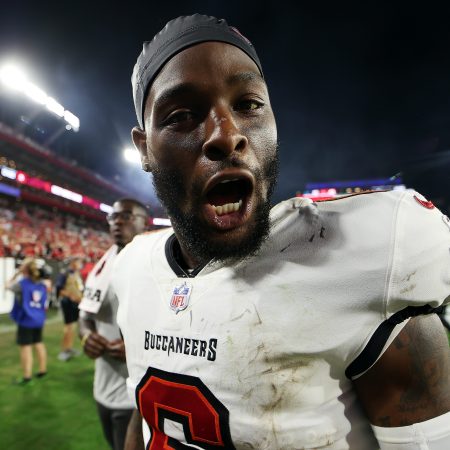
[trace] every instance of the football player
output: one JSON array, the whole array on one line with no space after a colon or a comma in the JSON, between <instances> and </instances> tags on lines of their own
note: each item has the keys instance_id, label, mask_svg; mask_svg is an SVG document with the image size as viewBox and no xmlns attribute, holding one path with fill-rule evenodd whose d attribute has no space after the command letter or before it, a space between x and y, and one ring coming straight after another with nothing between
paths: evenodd
<instances>
[{"instance_id":1,"label":"football player","mask_svg":"<svg viewBox=\"0 0 450 450\"><path fill-rule=\"evenodd\" d=\"M133 410L133 404L127 392L126 383L127 373L124 344L116 321L117 307L117 300L111 288L112 269L116 258L119 253L136 235L145 231L148 223L148 214L145 206L135 199L124 198L114 202L112 212L108 214L107 219L114 243L96 264L88 275L82 299L79 305L79 334L84 352L87 356L95 360L95 368L93 393L105 438L113 450L123 450L126 432Z\"/></svg>"},{"instance_id":2,"label":"football player","mask_svg":"<svg viewBox=\"0 0 450 450\"><path fill-rule=\"evenodd\" d=\"M129 374L128 384L141 414L144 443L148 449L336 449L450 449L450 359L448 342L434 309L450 300L450 232L447 220L432 203L413 191L367 193L316 204L298 197L271 207L270 200L277 174L277 130L262 67L252 43L225 21L198 14L173 20L149 42L145 43L132 77L134 100L139 125L132 130L133 141L140 152L143 169L152 173L155 189L171 220L174 228L135 239L118 257L113 284L119 299L118 321L124 336ZM129 436L138 436L141 425L137 419ZM130 441L128 450L140 447Z\"/></svg>"}]
</instances>

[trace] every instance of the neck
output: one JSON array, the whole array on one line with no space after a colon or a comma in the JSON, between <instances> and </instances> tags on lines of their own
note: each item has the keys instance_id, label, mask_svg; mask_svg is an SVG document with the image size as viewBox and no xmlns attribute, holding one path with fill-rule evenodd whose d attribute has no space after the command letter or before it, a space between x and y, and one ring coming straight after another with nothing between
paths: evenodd
<instances>
[{"instance_id":1,"label":"neck","mask_svg":"<svg viewBox=\"0 0 450 450\"><path fill-rule=\"evenodd\" d=\"M183 260L183 261L188 269L193 269L197 267L202 264L202 261L200 261L195 258L191 255L189 253L180 243L180 253Z\"/></svg>"},{"instance_id":2,"label":"neck","mask_svg":"<svg viewBox=\"0 0 450 450\"><path fill-rule=\"evenodd\" d=\"M209 261L202 261L194 257L181 242L177 234L175 233L178 249L178 255L179 263L183 268L188 269L194 269L203 264L205 264Z\"/></svg>"}]
</instances>

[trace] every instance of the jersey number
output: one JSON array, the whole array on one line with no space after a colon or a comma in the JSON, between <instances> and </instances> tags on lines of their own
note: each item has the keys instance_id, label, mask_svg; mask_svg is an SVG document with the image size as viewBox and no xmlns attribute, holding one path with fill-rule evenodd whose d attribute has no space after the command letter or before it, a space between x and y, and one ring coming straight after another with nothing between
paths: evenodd
<instances>
[{"instance_id":1,"label":"jersey number","mask_svg":"<svg viewBox=\"0 0 450 450\"><path fill-rule=\"evenodd\" d=\"M229 424L229 413L227 409L197 377L167 372L150 367L136 389L136 398L139 411L151 429L151 438L147 450L168 450L193 449L164 434L164 420L168 419L177 422L182 425L186 442L207 450L225 448L231 450L235 448L231 440Z\"/></svg>"}]
</instances>

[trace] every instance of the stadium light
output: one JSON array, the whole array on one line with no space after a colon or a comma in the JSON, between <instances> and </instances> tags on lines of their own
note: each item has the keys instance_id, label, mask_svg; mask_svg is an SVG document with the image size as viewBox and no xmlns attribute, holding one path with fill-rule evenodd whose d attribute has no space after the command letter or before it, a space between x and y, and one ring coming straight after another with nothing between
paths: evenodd
<instances>
[{"instance_id":1,"label":"stadium light","mask_svg":"<svg viewBox=\"0 0 450 450\"><path fill-rule=\"evenodd\" d=\"M153 218L152 221L153 225L158 226L166 226L170 227L171 226L171 222L170 219L162 218Z\"/></svg>"},{"instance_id":2,"label":"stadium light","mask_svg":"<svg viewBox=\"0 0 450 450\"><path fill-rule=\"evenodd\" d=\"M124 157L128 162L133 163L140 164L141 161L139 153L136 149L130 148L126 148L123 153Z\"/></svg>"},{"instance_id":3,"label":"stadium light","mask_svg":"<svg viewBox=\"0 0 450 450\"><path fill-rule=\"evenodd\" d=\"M2 166L1 169L0 174L4 177L14 180L16 180L17 172L15 169L10 168L6 166Z\"/></svg>"},{"instance_id":4,"label":"stadium light","mask_svg":"<svg viewBox=\"0 0 450 450\"><path fill-rule=\"evenodd\" d=\"M25 184L27 180L27 178L25 174L23 172L19 171L16 174L16 178L19 183L21 183Z\"/></svg>"},{"instance_id":5,"label":"stadium light","mask_svg":"<svg viewBox=\"0 0 450 450\"><path fill-rule=\"evenodd\" d=\"M47 101L47 94L41 89L32 83L31 82L27 82L24 87L24 93L33 101L42 105L45 105Z\"/></svg>"},{"instance_id":6,"label":"stadium light","mask_svg":"<svg viewBox=\"0 0 450 450\"><path fill-rule=\"evenodd\" d=\"M23 91L27 82L25 75L21 69L11 64L7 64L0 69L0 78L4 85L13 90Z\"/></svg>"},{"instance_id":7,"label":"stadium light","mask_svg":"<svg viewBox=\"0 0 450 450\"><path fill-rule=\"evenodd\" d=\"M37 86L28 80L23 71L18 67L12 64L6 64L0 68L0 81L7 87L13 90L21 92L33 101L44 106L51 112L64 119L67 124L66 129L69 130L78 131L80 127L80 119L71 112L67 110L57 101Z\"/></svg>"},{"instance_id":8,"label":"stadium light","mask_svg":"<svg viewBox=\"0 0 450 450\"><path fill-rule=\"evenodd\" d=\"M64 117L64 107L53 98L51 97L47 97L46 104L47 109L60 117Z\"/></svg>"},{"instance_id":9,"label":"stadium light","mask_svg":"<svg viewBox=\"0 0 450 450\"><path fill-rule=\"evenodd\" d=\"M82 203L83 201L83 197L82 195L56 185L52 184L51 187L51 193L57 196L59 196L78 203Z\"/></svg>"},{"instance_id":10,"label":"stadium light","mask_svg":"<svg viewBox=\"0 0 450 450\"><path fill-rule=\"evenodd\" d=\"M80 122L79 118L69 111L65 109L64 114L64 118L68 125L69 125L77 131L78 130L80 125Z\"/></svg>"},{"instance_id":11,"label":"stadium light","mask_svg":"<svg viewBox=\"0 0 450 450\"><path fill-rule=\"evenodd\" d=\"M106 213L112 213L113 211L113 210L112 206L102 203L100 203L100 210Z\"/></svg>"}]
</instances>

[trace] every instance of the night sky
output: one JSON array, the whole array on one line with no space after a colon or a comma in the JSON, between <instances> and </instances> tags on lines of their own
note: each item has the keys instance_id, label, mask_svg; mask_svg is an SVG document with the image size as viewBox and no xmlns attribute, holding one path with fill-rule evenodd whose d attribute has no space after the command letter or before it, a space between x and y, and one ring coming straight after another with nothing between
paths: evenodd
<instances>
[{"instance_id":1,"label":"night sky","mask_svg":"<svg viewBox=\"0 0 450 450\"><path fill-rule=\"evenodd\" d=\"M254 43L263 65L278 123L281 155L281 174L275 201L292 196L308 182L384 177L403 171L407 182L434 197L441 191L449 198L450 135L450 8L444 3L421 2L421 6L403 2L384 6L379 2L345 6L342 2L224 1L178 1L114 2L46 2L16 1L3 4L0 15L0 64L13 57L22 62L34 81L80 118L81 128L78 134L66 133L64 155L112 179L151 195L152 189L148 176L123 161L122 149L131 145L129 130L136 124L131 94L130 75L143 41L151 39L171 18L196 12L222 17L235 26Z\"/></svg>"}]
</instances>

